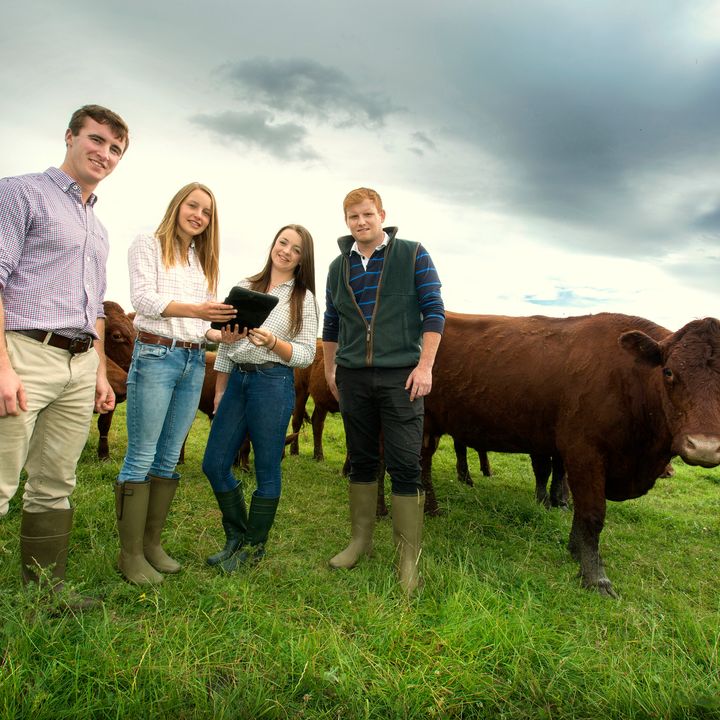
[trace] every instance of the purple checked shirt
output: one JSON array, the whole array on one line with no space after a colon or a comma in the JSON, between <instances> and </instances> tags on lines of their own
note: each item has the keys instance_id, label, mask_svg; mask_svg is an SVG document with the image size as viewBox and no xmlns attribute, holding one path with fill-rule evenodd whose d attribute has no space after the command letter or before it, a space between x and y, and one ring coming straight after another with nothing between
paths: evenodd
<instances>
[{"instance_id":1,"label":"purple checked shirt","mask_svg":"<svg viewBox=\"0 0 720 720\"><path fill-rule=\"evenodd\" d=\"M82 203L80 187L71 178L57 168L51 167L46 172L0 179L0 292L4 306L6 330L35 329L50 330L71 338L83 332L97 337L95 324L98 317L104 317L102 302L106 288L106 265L109 249L106 229L95 216L93 208L97 198L91 194L86 205Z\"/></svg>"}]
</instances>

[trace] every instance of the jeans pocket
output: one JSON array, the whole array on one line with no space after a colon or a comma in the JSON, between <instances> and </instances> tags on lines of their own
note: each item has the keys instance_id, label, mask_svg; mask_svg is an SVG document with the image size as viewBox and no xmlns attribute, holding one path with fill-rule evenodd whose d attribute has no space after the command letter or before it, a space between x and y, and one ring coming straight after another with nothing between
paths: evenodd
<instances>
[{"instance_id":1,"label":"jeans pocket","mask_svg":"<svg viewBox=\"0 0 720 720\"><path fill-rule=\"evenodd\" d=\"M138 343L138 358L153 360L151 359L162 359L167 355L169 348L166 346L150 344Z\"/></svg>"}]
</instances>

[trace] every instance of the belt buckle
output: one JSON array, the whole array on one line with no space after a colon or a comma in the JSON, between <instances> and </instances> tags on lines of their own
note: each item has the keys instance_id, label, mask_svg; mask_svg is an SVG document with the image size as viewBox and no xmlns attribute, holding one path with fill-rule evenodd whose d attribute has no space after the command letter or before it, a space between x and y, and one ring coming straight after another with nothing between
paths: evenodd
<instances>
[{"instance_id":1,"label":"belt buckle","mask_svg":"<svg viewBox=\"0 0 720 720\"><path fill-rule=\"evenodd\" d=\"M80 354L88 351L92 343L92 338L87 336L83 337L75 337L71 339L68 348L69 353L72 355Z\"/></svg>"}]
</instances>

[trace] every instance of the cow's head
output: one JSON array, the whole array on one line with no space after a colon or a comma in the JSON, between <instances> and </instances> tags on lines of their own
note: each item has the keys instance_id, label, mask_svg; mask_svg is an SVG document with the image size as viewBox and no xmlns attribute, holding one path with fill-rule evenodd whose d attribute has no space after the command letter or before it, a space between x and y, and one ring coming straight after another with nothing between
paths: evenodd
<instances>
[{"instance_id":1,"label":"cow's head","mask_svg":"<svg viewBox=\"0 0 720 720\"><path fill-rule=\"evenodd\" d=\"M713 467L720 464L720 322L713 317L691 322L659 342L642 332L635 330L624 333L619 338L620 345L637 357L639 361L654 367L661 376L662 399L665 415L672 438L672 451L689 464Z\"/></svg>"},{"instance_id":2,"label":"cow's head","mask_svg":"<svg viewBox=\"0 0 720 720\"><path fill-rule=\"evenodd\" d=\"M133 350L134 340L136 333L132 322L119 304L111 301L105 301L103 305L105 314L105 341L104 345L106 355L125 371L129 370Z\"/></svg>"}]
</instances>

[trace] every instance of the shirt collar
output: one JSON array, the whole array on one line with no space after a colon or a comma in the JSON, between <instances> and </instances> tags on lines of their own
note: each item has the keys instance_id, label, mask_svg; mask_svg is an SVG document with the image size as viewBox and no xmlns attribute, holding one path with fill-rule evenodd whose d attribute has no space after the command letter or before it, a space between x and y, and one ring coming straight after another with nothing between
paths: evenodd
<instances>
[{"instance_id":1,"label":"shirt collar","mask_svg":"<svg viewBox=\"0 0 720 720\"><path fill-rule=\"evenodd\" d=\"M82 203L81 196L81 190L76 181L60 169L54 167L50 167L44 172L64 193L73 195L78 201ZM86 203L92 207L97 202L97 196L91 192Z\"/></svg>"},{"instance_id":2,"label":"shirt collar","mask_svg":"<svg viewBox=\"0 0 720 720\"><path fill-rule=\"evenodd\" d=\"M384 232L384 236L383 240L379 245L374 248L373 253L379 249L387 246L389 240L389 236L387 232ZM362 253L359 252L357 244L357 241L354 241L350 251L362 256Z\"/></svg>"}]
</instances>

